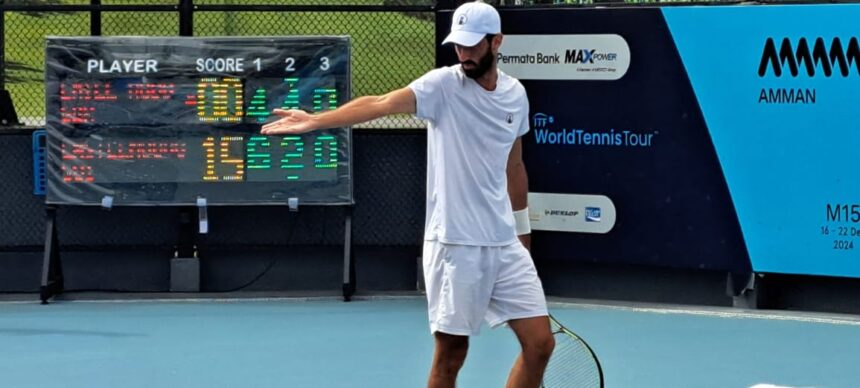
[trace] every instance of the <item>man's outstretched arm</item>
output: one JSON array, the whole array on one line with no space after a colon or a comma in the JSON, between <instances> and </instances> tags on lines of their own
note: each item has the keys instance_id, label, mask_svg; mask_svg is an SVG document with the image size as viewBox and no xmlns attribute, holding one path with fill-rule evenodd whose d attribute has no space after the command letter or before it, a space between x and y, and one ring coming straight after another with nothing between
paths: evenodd
<instances>
[{"instance_id":1,"label":"man's outstretched arm","mask_svg":"<svg viewBox=\"0 0 860 388\"><path fill-rule=\"evenodd\" d=\"M316 114L312 114L299 110L285 110L275 109L273 113L282 117L277 121L264 125L261 130L262 134L270 135L281 134L296 134L308 132L319 129L344 127L376 119L387 115L416 112L416 98L414 92L407 87L390 92L381 96L365 96L357 98L337 109Z\"/></svg>"}]
</instances>

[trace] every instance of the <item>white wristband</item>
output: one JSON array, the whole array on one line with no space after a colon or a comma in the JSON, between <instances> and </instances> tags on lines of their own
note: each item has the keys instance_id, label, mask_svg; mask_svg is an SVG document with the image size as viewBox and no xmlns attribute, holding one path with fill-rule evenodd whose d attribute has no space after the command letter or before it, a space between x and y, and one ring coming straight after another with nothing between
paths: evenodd
<instances>
[{"instance_id":1,"label":"white wristband","mask_svg":"<svg viewBox=\"0 0 860 388\"><path fill-rule=\"evenodd\" d=\"M526 208L513 212L516 223L516 231L517 235L523 235L531 233L530 224L528 210L528 206Z\"/></svg>"}]
</instances>

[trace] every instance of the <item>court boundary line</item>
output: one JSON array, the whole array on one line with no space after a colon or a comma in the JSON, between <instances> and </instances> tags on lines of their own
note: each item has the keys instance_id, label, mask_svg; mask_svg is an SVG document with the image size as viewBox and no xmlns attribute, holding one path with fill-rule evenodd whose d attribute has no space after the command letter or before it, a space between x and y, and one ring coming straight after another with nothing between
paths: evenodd
<instances>
[{"instance_id":1,"label":"court boundary line","mask_svg":"<svg viewBox=\"0 0 860 388\"><path fill-rule=\"evenodd\" d=\"M860 326L860 316L821 312L790 311L780 310L752 310L727 307L668 305L628 302L601 302L578 300L579 301L548 300L548 307L576 308L596 310L609 310L629 312L637 312L661 315L677 315L711 317L715 318L778 321L826 324L848 326Z\"/></svg>"},{"instance_id":2,"label":"court boundary line","mask_svg":"<svg viewBox=\"0 0 860 388\"><path fill-rule=\"evenodd\" d=\"M75 297L52 300L49 304L98 303L111 304L137 304L156 303L175 304L198 303L232 303L255 302L286 302L299 303L323 301L336 301L343 302L343 297L334 295L322 295L318 296L259 296L209 297L205 296L197 297L169 297L165 298L157 297L131 298L97 298ZM362 295L360 296L352 296L352 300L360 301L391 300L425 299L424 295ZM16 304L21 305L38 305L41 301L27 300L0 300L0 305Z\"/></svg>"},{"instance_id":3,"label":"court boundary line","mask_svg":"<svg viewBox=\"0 0 860 388\"><path fill-rule=\"evenodd\" d=\"M548 297L547 303L549 308L564 308L594 310L605 310L646 313L661 315L674 315L697 316L730 319L745 319L825 324L847 326L860 326L860 316L833 313L777 310L753 310L714 306L671 305L637 302L570 299L553 297ZM276 302L299 303L343 301L342 296L332 295L321 295L319 296L262 296L202 297L138 298L73 298L54 300L53 304L95 303L116 304L138 304L153 303L176 304L199 303L247 303ZM356 295L351 298L355 301L424 300L426 295L414 294L394 294ZM38 305L39 301L25 300L0 301L0 305Z\"/></svg>"}]
</instances>

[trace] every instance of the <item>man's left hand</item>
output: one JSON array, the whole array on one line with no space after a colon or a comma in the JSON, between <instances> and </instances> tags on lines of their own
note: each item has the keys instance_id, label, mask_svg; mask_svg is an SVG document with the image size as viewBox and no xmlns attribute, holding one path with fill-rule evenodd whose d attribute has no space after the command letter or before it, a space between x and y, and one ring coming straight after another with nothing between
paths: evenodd
<instances>
[{"instance_id":1,"label":"man's left hand","mask_svg":"<svg viewBox=\"0 0 860 388\"><path fill-rule=\"evenodd\" d=\"M518 237L520 241L525 248L530 251L531 239L531 235L529 234L525 234L523 235L519 235Z\"/></svg>"}]
</instances>

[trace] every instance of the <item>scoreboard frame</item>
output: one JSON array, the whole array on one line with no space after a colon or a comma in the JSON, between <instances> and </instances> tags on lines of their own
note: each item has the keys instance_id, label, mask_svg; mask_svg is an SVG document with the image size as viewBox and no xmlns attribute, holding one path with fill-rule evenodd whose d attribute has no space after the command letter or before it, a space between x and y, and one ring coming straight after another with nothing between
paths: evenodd
<instances>
[{"instance_id":1,"label":"scoreboard frame","mask_svg":"<svg viewBox=\"0 0 860 388\"><path fill-rule=\"evenodd\" d=\"M254 86L274 90L263 100L266 107L250 113L267 116L277 106L278 92L296 94L285 99L283 107L311 110L332 109L347 102L351 95L351 46L349 36L219 37L48 37L46 42L47 203L61 205L130 206L195 206L203 199L208 205L353 205L352 128L335 128L292 137L259 135L259 127L275 117L249 116ZM241 107L221 118L195 116L195 110L216 102L193 103L191 96L203 81L227 86L207 93L208 98L225 98L224 89L241 82L241 89L232 89L231 102L241 102ZM249 156L254 147L268 146L257 161ZM85 94L70 94L72 85L88 88ZM101 97L111 93L112 101L94 100L101 87ZM156 101L130 100L153 97ZM140 108L144 103L158 109ZM165 101L156 100L168 91Z\"/></svg>"}]
</instances>

